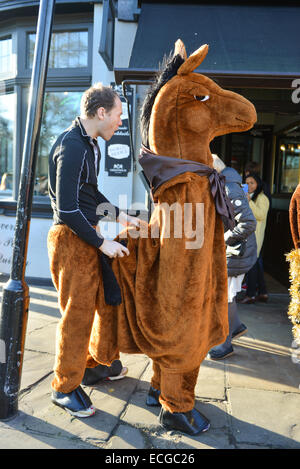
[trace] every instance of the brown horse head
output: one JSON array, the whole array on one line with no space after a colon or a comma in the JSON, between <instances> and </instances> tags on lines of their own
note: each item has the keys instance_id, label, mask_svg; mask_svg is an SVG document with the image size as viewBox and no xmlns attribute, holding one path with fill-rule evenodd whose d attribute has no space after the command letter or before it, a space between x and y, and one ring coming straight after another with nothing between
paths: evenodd
<instances>
[{"instance_id":1,"label":"brown horse head","mask_svg":"<svg viewBox=\"0 0 300 469\"><path fill-rule=\"evenodd\" d=\"M223 89L212 80L205 76L194 72L204 59L208 51L208 45L202 46L187 58L184 43L180 39L176 42L173 56L166 64L144 102L141 119L143 139L143 143L157 154L198 161L202 163L212 165L212 161L209 144L215 137L233 132L242 132L251 128L256 121L257 116L253 104L239 94Z\"/></svg>"}]
</instances>

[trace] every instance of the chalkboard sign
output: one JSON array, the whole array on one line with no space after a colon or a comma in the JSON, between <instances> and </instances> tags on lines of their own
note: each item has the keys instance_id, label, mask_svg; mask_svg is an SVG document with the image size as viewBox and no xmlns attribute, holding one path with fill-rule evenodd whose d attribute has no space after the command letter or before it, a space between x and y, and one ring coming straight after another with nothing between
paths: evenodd
<instances>
[{"instance_id":1,"label":"chalkboard sign","mask_svg":"<svg viewBox=\"0 0 300 469\"><path fill-rule=\"evenodd\" d=\"M130 144L128 113L127 101L125 99L122 93L122 87L112 84L113 89L118 93L122 103L123 112L121 117L122 121L122 124L109 141L105 145L105 171L107 171L109 176L122 177L126 177L131 170L132 164L132 158ZM132 87L127 87L127 97L129 101L130 111L130 115L132 115L133 95L133 91Z\"/></svg>"}]
</instances>

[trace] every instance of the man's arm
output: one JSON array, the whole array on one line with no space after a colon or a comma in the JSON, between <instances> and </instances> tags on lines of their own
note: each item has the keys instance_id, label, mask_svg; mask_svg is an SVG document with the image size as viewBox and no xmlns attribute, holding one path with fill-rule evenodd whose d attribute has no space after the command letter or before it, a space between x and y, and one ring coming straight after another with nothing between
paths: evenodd
<instances>
[{"instance_id":1,"label":"man's arm","mask_svg":"<svg viewBox=\"0 0 300 469\"><path fill-rule=\"evenodd\" d=\"M55 156L57 165L56 180L56 207L59 217L72 231L89 244L94 246L110 257L123 257L125 252L128 256L129 252L128 249L119 243L114 241L106 240L100 235L98 235L96 231L86 218L79 208L79 191L81 175L86 156L86 151L80 142L65 140L57 150Z\"/></svg>"},{"instance_id":2,"label":"man's arm","mask_svg":"<svg viewBox=\"0 0 300 469\"><path fill-rule=\"evenodd\" d=\"M98 189L96 193L97 202L98 206L97 207L97 214L99 214L107 216L107 215L113 220L117 220L119 216L120 212L119 208L118 207L113 205Z\"/></svg>"},{"instance_id":3,"label":"man's arm","mask_svg":"<svg viewBox=\"0 0 300 469\"><path fill-rule=\"evenodd\" d=\"M144 221L136 217L129 215L122 211L116 206L115 206L99 191L97 191L97 204L98 202L97 210L97 214L107 216L112 220L116 221L120 223L125 226L131 225L137 227L138 227L145 223Z\"/></svg>"}]
</instances>

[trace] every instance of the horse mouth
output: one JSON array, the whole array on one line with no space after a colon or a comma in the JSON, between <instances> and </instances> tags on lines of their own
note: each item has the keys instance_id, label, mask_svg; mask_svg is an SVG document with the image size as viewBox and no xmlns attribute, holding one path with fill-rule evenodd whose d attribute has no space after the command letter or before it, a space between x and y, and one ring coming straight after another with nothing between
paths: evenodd
<instances>
[{"instance_id":1,"label":"horse mouth","mask_svg":"<svg viewBox=\"0 0 300 469\"><path fill-rule=\"evenodd\" d=\"M237 120L244 124L248 125L252 125L252 123L248 121L241 119L237 117L236 116L236 120Z\"/></svg>"}]
</instances>

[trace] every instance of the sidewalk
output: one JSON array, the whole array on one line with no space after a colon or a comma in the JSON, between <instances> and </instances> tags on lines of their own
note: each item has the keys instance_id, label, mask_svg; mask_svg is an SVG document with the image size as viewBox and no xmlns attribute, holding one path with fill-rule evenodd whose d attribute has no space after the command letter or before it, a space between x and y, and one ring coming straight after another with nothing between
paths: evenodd
<instances>
[{"instance_id":1,"label":"sidewalk","mask_svg":"<svg viewBox=\"0 0 300 469\"><path fill-rule=\"evenodd\" d=\"M151 375L151 363L145 355L122 355L123 362L129 369L128 377L120 381L103 383L94 388L86 388L97 410L95 416L85 419L76 419L50 402L50 387L54 357L55 331L59 316L56 291L52 288L30 286L30 311L27 331L18 416L7 422L0 421L0 449L178 449L277 449L300 448L300 366L292 362L290 349L292 341L291 326L286 314L289 298L287 290L269 279L270 302L238 306L240 318L248 327L249 332L234 343L235 354L226 360L218 362L206 359L201 366L196 390L197 406L211 421L211 429L206 433L193 437L170 431L164 431L157 421L159 409L146 407L145 400ZM3 282L0 286L1 296Z\"/></svg>"}]
</instances>

